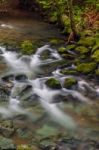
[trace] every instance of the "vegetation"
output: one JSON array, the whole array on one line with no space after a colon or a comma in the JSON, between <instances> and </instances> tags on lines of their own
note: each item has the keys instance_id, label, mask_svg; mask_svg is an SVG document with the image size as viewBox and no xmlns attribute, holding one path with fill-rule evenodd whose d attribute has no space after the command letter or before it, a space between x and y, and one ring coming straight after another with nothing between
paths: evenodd
<instances>
[{"instance_id":1,"label":"vegetation","mask_svg":"<svg viewBox=\"0 0 99 150\"><path fill-rule=\"evenodd\" d=\"M64 88L67 88L68 89L77 84L77 80L75 78L71 77L72 78L66 78L64 82L64 86L63 84Z\"/></svg>"},{"instance_id":2,"label":"vegetation","mask_svg":"<svg viewBox=\"0 0 99 150\"><path fill-rule=\"evenodd\" d=\"M61 85L59 81L57 79L53 78L49 78L45 83L49 88L54 89L61 89Z\"/></svg>"},{"instance_id":3,"label":"vegetation","mask_svg":"<svg viewBox=\"0 0 99 150\"><path fill-rule=\"evenodd\" d=\"M38 47L34 44L32 44L32 42L28 40L24 41L21 43L21 45L22 53L28 55L32 54L36 49Z\"/></svg>"}]
</instances>

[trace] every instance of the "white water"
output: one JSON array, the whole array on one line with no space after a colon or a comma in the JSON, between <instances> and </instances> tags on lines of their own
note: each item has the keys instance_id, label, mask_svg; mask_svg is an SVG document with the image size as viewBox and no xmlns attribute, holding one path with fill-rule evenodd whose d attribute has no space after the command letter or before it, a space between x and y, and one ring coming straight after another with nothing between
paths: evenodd
<instances>
[{"instance_id":1,"label":"white water","mask_svg":"<svg viewBox=\"0 0 99 150\"><path fill-rule=\"evenodd\" d=\"M65 127L69 129L75 129L76 125L77 125L74 120L71 116L63 112L60 107L60 104L53 104L54 98L56 95L61 94L66 95L70 94L75 98L76 98L80 101L87 103L90 103L90 99L89 99L84 96L78 91L72 90L68 90L63 88L62 90L51 90L45 86L43 79L44 80L45 80L50 77L47 77L34 79L39 72L42 72L41 67L43 65L44 65L61 60L61 58L57 51L53 49L51 49L49 45L46 45L42 47L37 49L37 52L32 56L25 56L19 57L19 54L15 52L7 52L5 48L1 47L0 48L3 54L0 54L1 55L2 55L6 63L10 66L11 70L14 70L16 74L24 73L25 74L28 76L28 80L27 82L32 85L33 89L33 91L31 91L39 96L39 100L42 106L51 117L52 117L53 121L54 121ZM9 104L7 108L0 108L0 112L2 115L9 116L13 115L14 112L22 113L26 113L26 112L20 105L20 100L18 96L14 94L17 88L21 89L24 84L25 83L21 83L14 81L14 86L12 89L11 94L9 100ZM42 60L40 58L41 52L48 50L49 50L51 54L51 58L50 59ZM52 73L57 79L58 77L61 82L64 78L60 72L60 69L58 69ZM83 87L81 82L79 82L79 85L82 90L84 90L84 87ZM30 74L31 76L31 77L29 76Z\"/></svg>"}]
</instances>

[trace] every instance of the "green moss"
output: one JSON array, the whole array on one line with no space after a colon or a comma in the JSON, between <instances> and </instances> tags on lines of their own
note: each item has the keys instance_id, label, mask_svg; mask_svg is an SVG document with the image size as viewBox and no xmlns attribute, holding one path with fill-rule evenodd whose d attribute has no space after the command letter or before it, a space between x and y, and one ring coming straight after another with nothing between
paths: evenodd
<instances>
[{"instance_id":1,"label":"green moss","mask_svg":"<svg viewBox=\"0 0 99 150\"><path fill-rule=\"evenodd\" d=\"M77 71L76 70L64 69L60 71L62 72L61 73L65 75L73 75L77 74Z\"/></svg>"},{"instance_id":2,"label":"green moss","mask_svg":"<svg viewBox=\"0 0 99 150\"><path fill-rule=\"evenodd\" d=\"M99 43L98 43L93 47L92 52L93 52L98 49L99 49Z\"/></svg>"},{"instance_id":3,"label":"green moss","mask_svg":"<svg viewBox=\"0 0 99 150\"><path fill-rule=\"evenodd\" d=\"M55 89L61 89L61 85L59 81L58 80L54 78L51 78L49 79L44 83L50 88Z\"/></svg>"},{"instance_id":4,"label":"green moss","mask_svg":"<svg viewBox=\"0 0 99 150\"><path fill-rule=\"evenodd\" d=\"M83 30L83 32L81 32L81 36L85 36L84 37L88 36L92 36L93 34L92 30Z\"/></svg>"},{"instance_id":5,"label":"green moss","mask_svg":"<svg viewBox=\"0 0 99 150\"><path fill-rule=\"evenodd\" d=\"M49 44L56 45L63 43L63 40L62 39L54 38L49 41L51 43Z\"/></svg>"},{"instance_id":6,"label":"green moss","mask_svg":"<svg viewBox=\"0 0 99 150\"><path fill-rule=\"evenodd\" d=\"M66 50L72 50L76 47L75 46L73 43L72 45L68 45L66 46Z\"/></svg>"},{"instance_id":7,"label":"green moss","mask_svg":"<svg viewBox=\"0 0 99 150\"><path fill-rule=\"evenodd\" d=\"M91 37L86 37L88 38L81 38L78 42L77 44L80 45L87 47L94 46L95 42L95 38Z\"/></svg>"},{"instance_id":8,"label":"green moss","mask_svg":"<svg viewBox=\"0 0 99 150\"><path fill-rule=\"evenodd\" d=\"M89 52L89 49L83 46L79 46L74 49L81 54L83 54Z\"/></svg>"},{"instance_id":9,"label":"green moss","mask_svg":"<svg viewBox=\"0 0 99 150\"><path fill-rule=\"evenodd\" d=\"M91 57L97 62L99 62L99 49L95 51Z\"/></svg>"},{"instance_id":10,"label":"green moss","mask_svg":"<svg viewBox=\"0 0 99 150\"><path fill-rule=\"evenodd\" d=\"M86 73L84 74L89 73L93 72L96 66L96 63L92 62L88 63L82 63L77 66L77 71L82 73Z\"/></svg>"},{"instance_id":11,"label":"green moss","mask_svg":"<svg viewBox=\"0 0 99 150\"><path fill-rule=\"evenodd\" d=\"M33 45L32 42L28 40L24 41L21 43L21 45L22 53L28 55L32 54L35 50L37 47L34 43Z\"/></svg>"},{"instance_id":12,"label":"green moss","mask_svg":"<svg viewBox=\"0 0 99 150\"><path fill-rule=\"evenodd\" d=\"M58 50L59 53L61 54L66 53L66 48L64 47L60 47Z\"/></svg>"},{"instance_id":13,"label":"green moss","mask_svg":"<svg viewBox=\"0 0 99 150\"><path fill-rule=\"evenodd\" d=\"M72 86L77 84L77 80L75 78L71 77L72 78L67 78L65 79L63 87L66 88L71 88Z\"/></svg>"},{"instance_id":14,"label":"green moss","mask_svg":"<svg viewBox=\"0 0 99 150\"><path fill-rule=\"evenodd\" d=\"M99 70L98 68L95 72L96 76L98 76L99 78Z\"/></svg>"},{"instance_id":15,"label":"green moss","mask_svg":"<svg viewBox=\"0 0 99 150\"><path fill-rule=\"evenodd\" d=\"M31 147L30 147L26 145L21 145L17 147L17 150L31 150ZM34 148L34 150L35 150L35 149Z\"/></svg>"}]
</instances>

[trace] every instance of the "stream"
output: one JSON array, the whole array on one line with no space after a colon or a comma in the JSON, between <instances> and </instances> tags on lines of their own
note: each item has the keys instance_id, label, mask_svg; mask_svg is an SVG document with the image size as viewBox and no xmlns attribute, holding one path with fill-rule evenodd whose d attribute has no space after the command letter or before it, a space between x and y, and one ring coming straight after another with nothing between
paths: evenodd
<instances>
[{"instance_id":1,"label":"stream","mask_svg":"<svg viewBox=\"0 0 99 150\"><path fill-rule=\"evenodd\" d=\"M1 44L0 49L0 135L7 139L11 139L13 144L20 145L40 145L39 148L49 150L56 146L58 150L65 150L68 148L73 149L73 145L74 146L80 145L84 150L86 144L86 150L95 149L91 144L96 144L95 150L99 148L99 143L97 144L99 140L99 87L97 83L92 80L86 80L83 76L63 75L61 72L61 67L57 67L64 59L58 54L57 49L52 47L51 45L46 42L46 39L50 39L55 37L59 38L60 35L57 29L51 25L35 20L25 18L21 22L21 19L1 19L0 26L0 32L5 34L7 40L20 40L31 39L35 41L38 40L44 41L44 45L37 48L36 53L30 56L23 55L18 51L9 50ZM53 90L47 87L45 83L48 79L53 77L60 81L62 87L61 89ZM67 89L63 87L64 80L69 77L73 77L77 80L78 84L76 89ZM48 58L44 58L44 52L48 52L49 54ZM72 65L68 67L76 67Z\"/></svg>"}]
</instances>

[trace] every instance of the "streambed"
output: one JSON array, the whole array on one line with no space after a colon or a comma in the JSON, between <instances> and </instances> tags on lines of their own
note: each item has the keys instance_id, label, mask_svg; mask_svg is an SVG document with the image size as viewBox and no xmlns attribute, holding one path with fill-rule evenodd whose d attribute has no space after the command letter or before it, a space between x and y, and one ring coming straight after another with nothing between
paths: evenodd
<instances>
[{"instance_id":1,"label":"streambed","mask_svg":"<svg viewBox=\"0 0 99 150\"><path fill-rule=\"evenodd\" d=\"M0 101L0 126L1 142L3 137L7 139L11 139L13 144L18 145L29 145L34 146L39 148L37 149L44 149L49 145L49 150L56 147L60 150L62 148L63 150L67 148L73 149L73 145L69 143L76 143L75 147L80 146L84 149L86 145L94 149L98 149L99 133L99 85L90 80L90 81L78 76L74 76L78 83L78 89L68 89L62 88L57 90L53 90L49 88L45 85L46 80L53 77L60 81L63 86L64 78L68 78L73 75L63 75L61 72L61 68L62 67L58 68L58 64L62 62L63 58L58 54L57 49L53 48L49 45L45 45L38 48L34 55L28 56L22 56L19 52L13 51L7 51L5 47L3 46L0 47ZM46 38L60 37L58 36L60 35L49 27L45 30L46 26L40 22L31 24L32 21L27 22L25 19L26 25L18 20L18 25L15 24L15 20L10 21L4 25L5 21L2 22L1 27L1 31L8 30L12 31L12 27L18 34L20 32L22 40L24 39L23 36L24 34L26 39L30 36L32 40L32 38L41 40L46 42ZM43 59L42 56L44 51L49 51L50 54L48 58ZM17 34L17 39L20 40L20 36ZM93 92L91 96L90 95L91 92ZM51 68L56 64L55 67ZM36 28L35 30L34 24ZM69 100L67 99L69 96ZM13 38L13 36L10 37Z\"/></svg>"}]
</instances>

